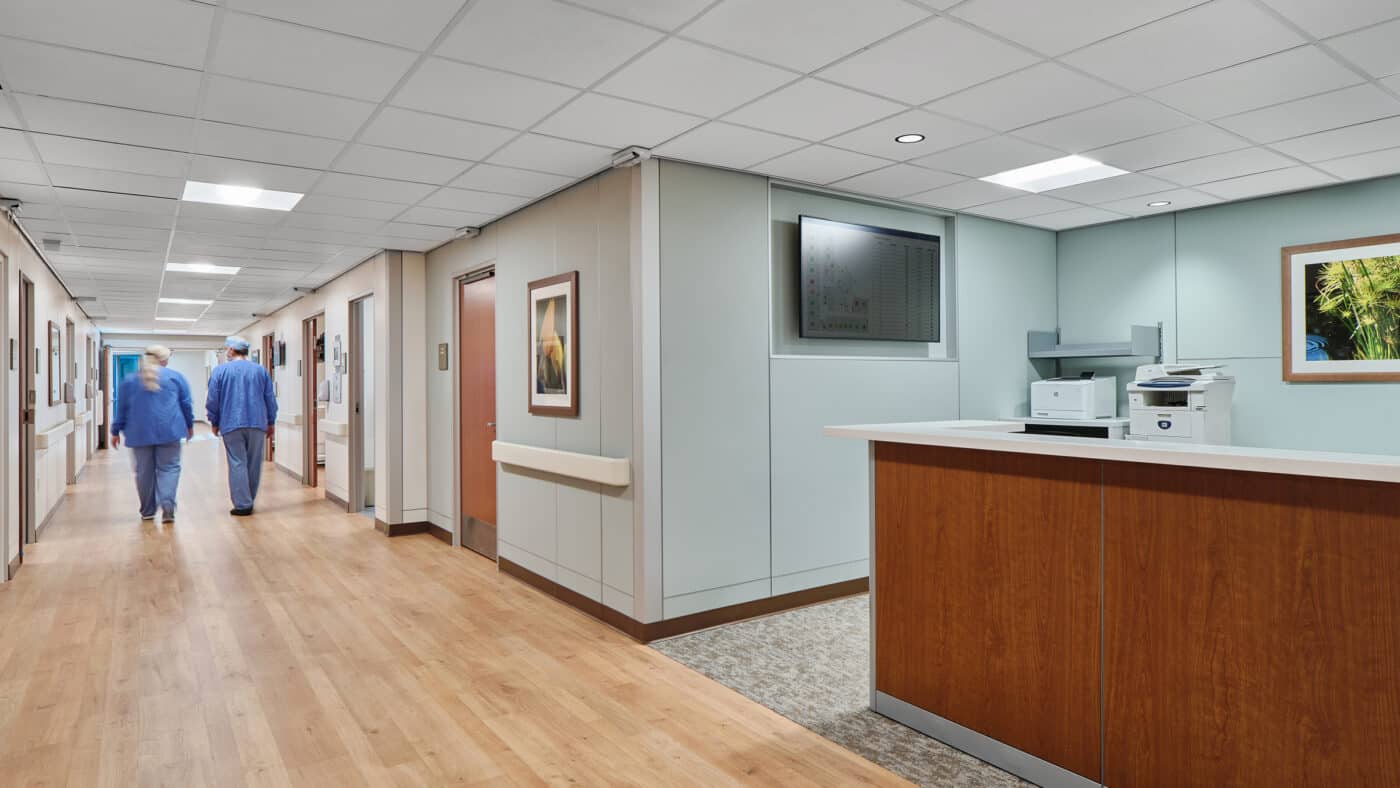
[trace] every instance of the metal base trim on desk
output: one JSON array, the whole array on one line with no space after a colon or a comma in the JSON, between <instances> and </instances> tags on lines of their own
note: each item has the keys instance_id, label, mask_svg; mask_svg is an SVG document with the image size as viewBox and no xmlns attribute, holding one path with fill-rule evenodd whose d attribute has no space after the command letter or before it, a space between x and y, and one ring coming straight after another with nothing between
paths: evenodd
<instances>
[{"instance_id":1,"label":"metal base trim on desk","mask_svg":"<svg viewBox=\"0 0 1400 788\"><path fill-rule=\"evenodd\" d=\"M1019 777L1045 788L1097 788L1100 783L1055 765L882 692L872 692L872 710Z\"/></svg>"}]
</instances>

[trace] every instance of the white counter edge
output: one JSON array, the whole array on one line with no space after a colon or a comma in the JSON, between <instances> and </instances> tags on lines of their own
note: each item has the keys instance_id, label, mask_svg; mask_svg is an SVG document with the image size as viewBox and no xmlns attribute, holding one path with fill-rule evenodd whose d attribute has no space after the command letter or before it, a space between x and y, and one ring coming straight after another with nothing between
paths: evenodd
<instances>
[{"instance_id":1,"label":"white counter edge","mask_svg":"<svg viewBox=\"0 0 1400 788\"><path fill-rule=\"evenodd\" d=\"M570 452L499 441L492 441L492 459L496 462L594 482L615 487L625 487L630 485L630 461L625 458L614 458Z\"/></svg>"},{"instance_id":2,"label":"white counter edge","mask_svg":"<svg viewBox=\"0 0 1400 788\"><path fill-rule=\"evenodd\" d=\"M829 437L1102 460L1317 477L1400 483L1400 456L1320 452L1228 446L1018 434L1023 424L1009 421L976 421L968 420L826 427L823 432Z\"/></svg>"}]
</instances>

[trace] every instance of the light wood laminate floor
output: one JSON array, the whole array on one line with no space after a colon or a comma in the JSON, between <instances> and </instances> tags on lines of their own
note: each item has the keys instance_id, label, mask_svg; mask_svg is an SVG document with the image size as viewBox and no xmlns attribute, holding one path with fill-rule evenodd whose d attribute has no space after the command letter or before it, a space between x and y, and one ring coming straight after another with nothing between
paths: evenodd
<instances>
[{"instance_id":1,"label":"light wood laminate floor","mask_svg":"<svg viewBox=\"0 0 1400 788\"><path fill-rule=\"evenodd\" d=\"M16 579L0 588L0 783L8 786L389 785L906 785L900 779L739 695L496 571L494 564L425 535L387 539L364 517L344 513L269 465L254 518L230 518L219 442L207 439L186 447L178 523L167 525L139 522L127 458L109 451L98 456L66 497Z\"/></svg>"}]
</instances>

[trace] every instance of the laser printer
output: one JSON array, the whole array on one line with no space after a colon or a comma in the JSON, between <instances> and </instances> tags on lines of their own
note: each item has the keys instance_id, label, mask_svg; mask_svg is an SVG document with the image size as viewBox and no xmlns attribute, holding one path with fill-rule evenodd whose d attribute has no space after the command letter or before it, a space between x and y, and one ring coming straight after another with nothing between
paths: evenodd
<instances>
[{"instance_id":1,"label":"laser printer","mask_svg":"<svg viewBox=\"0 0 1400 788\"><path fill-rule=\"evenodd\" d=\"M1092 372L1086 372L1076 377L1057 377L1031 382L1031 404L1030 411L1032 419L1077 420L1091 420L1116 417L1116 403L1117 397L1116 376L1097 376Z\"/></svg>"},{"instance_id":2,"label":"laser printer","mask_svg":"<svg viewBox=\"0 0 1400 788\"><path fill-rule=\"evenodd\" d=\"M1231 410L1235 378L1218 373L1222 365L1151 364L1137 367L1135 379L1127 385L1131 437L1136 439L1226 445L1231 444Z\"/></svg>"}]
</instances>

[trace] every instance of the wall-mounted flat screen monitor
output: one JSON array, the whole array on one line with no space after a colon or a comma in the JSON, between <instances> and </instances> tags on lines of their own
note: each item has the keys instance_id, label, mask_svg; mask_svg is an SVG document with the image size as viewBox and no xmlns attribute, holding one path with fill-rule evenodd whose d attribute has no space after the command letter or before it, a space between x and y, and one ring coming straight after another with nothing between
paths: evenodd
<instances>
[{"instance_id":1,"label":"wall-mounted flat screen monitor","mask_svg":"<svg viewBox=\"0 0 1400 788\"><path fill-rule=\"evenodd\" d=\"M817 338L939 342L941 325L940 304L941 241L939 236L828 220L804 215L799 217L799 235L801 290L800 337Z\"/></svg>"}]
</instances>

